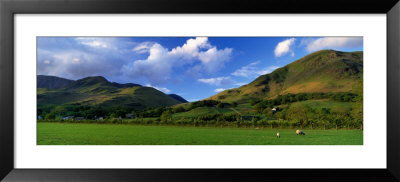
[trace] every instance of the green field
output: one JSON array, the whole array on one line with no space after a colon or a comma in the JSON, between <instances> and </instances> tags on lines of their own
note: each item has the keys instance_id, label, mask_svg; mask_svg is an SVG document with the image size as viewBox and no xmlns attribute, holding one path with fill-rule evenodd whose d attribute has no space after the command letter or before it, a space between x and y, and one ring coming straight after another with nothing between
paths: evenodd
<instances>
[{"instance_id":1,"label":"green field","mask_svg":"<svg viewBox=\"0 0 400 182\"><path fill-rule=\"evenodd\" d=\"M304 130L306 136L297 136L294 129L265 129L243 128L224 128L202 127L155 126L125 125L99 124L74 124L52 123L37 123L37 144L40 145L363 145L363 132L359 130ZM276 138L276 132L280 132L281 138Z\"/></svg>"}]
</instances>

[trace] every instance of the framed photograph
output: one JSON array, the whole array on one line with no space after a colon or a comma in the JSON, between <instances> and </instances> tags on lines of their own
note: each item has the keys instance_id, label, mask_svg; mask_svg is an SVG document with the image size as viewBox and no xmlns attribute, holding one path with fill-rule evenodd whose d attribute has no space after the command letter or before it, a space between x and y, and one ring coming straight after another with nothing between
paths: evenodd
<instances>
[{"instance_id":1,"label":"framed photograph","mask_svg":"<svg viewBox=\"0 0 400 182\"><path fill-rule=\"evenodd\" d=\"M0 131L0 179L7 181L170 181L207 181L236 180L254 181L266 178L283 181L330 181L345 180L400 181L400 175L398 98L400 5L396 0L383 3L368 1L334 1L330 6L318 1L293 2L289 1L208 2L161 1L38 1L0 1L1 20L0 75L1 88Z\"/></svg>"}]
</instances>

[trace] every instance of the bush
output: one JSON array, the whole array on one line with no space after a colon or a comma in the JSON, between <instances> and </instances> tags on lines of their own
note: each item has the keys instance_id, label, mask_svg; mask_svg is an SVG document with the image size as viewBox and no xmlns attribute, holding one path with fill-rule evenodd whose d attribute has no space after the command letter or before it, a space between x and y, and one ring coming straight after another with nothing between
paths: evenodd
<instances>
[{"instance_id":1,"label":"bush","mask_svg":"<svg viewBox=\"0 0 400 182\"><path fill-rule=\"evenodd\" d=\"M233 102L231 103L232 107L237 107L238 103L237 105L237 102Z\"/></svg>"},{"instance_id":2,"label":"bush","mask_svg":"<svg viewBox=\"0 0 400 182\"><path fill-rule=\"evenodd\" d=\"M179 107L173 108L173 113L178 113L187 111L183 108L185 107L180 106Z\"/></svg>"},{"instance_id":3,"label":"bush","mask_svg":"<svg viewBox=\"0 0 400 182\"><path fill-rule=\"evenodd\" d=\"M168 110L166 111L164 111L160 117L161 122L165 124L167 124L169 121L170 120L172 119L172 113Z\"/></svg>"}]
</instances>

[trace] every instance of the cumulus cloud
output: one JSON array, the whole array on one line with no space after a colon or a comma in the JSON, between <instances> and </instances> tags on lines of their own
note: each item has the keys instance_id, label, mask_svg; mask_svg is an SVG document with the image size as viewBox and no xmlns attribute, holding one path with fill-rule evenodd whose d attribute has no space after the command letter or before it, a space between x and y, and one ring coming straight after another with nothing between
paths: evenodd
<instances>
[{"instance_id":1,"label":"cumulus cloud","mask_svg":"<svg viewBox=\"0 0 400 182\"><path fill-rule=\"evenodd\" d=\"M238 69L232 73L232 75L240 77L253 78L262 75L270 73L276 69L280 67L276 66L272 66L260 68L260 66L258 66L260 63L260 61L255 61L257 62L254 62L242 67L243 68Z\"/></svg>"},{"instance_id":2,"label":"cumulus cloud","mask_svg":"<svg viewBox=\"0 0 400 182\"><path fill-rule=\"evenodd\" d=\"M204 79L206 78L198 79L199 82L205 83L211 85L219 86L224 85L229 85L233 84L233 82L230 77L215 77L217 78L212 78Z\"/></svg>"},{"instance_id":3,"label":"cumulus cloud","mask_svg":"<svg viewBox=\"0 0 400 182\"><path fill-rule=\"evenodd\" d=\"M219 49L215 46L211 45L207 37L198 37L194 39L188 39L184 45L176 47L169 51L168 49L157 43L153 44L149 49L149 56L143 60L136 60L128 64L123 66L122 71L123 72L132 77L144 77L151 83L156 85L165 82L170 78L173 68L180 67L186 65L191 65L207 72L212 73L217 71L223 67L225 62L230 59L232 52L232 48ZM139 50L143 50L144 45L143 44Z\"/></svg>"},{"instance_id":4,"label":"cumulus cloud","mask_svg":"<svg viewBox=\"0 0 400 182\"><path fill-rule=\"evenodd\" d=\"M193 57L197 57L200 53L199 49L207 49L212 48L212 47L208 41L208 38L206 37L198 37L194 39L188 39L184 45L183 46L179 46L171 50L170 54L174 55L178 55L183 58L186 59L192 59Z\"/></svg>"},{"instance_id":5,"label":"cumulus cloud","mask_svg":"<svg viewBox=\"0 0 400 182\"><path fill-rule=\"evenodd\" d=\"M324 49L331 49L350 48L355 48L363 45L363 38L361 37L325 37L323 38L319 38L309 42L306 46L306 50L310 52L319 50Z\"/></svg>"},{"instance_id":6,"label":"cumulus cloud","mask_svg":"<svg viewBox=\"0 0 400 182\"><path fill-rule=\"evenodd\" d=\"M139 60L135 61L130 64L124 65L122 68L122 72L127 75L133 77L143 77L153 84L159 84L167 81L172 70L173 62L175 60L171 60L167 54L168 50L159 44L154 44L149 51L150 54L146 60Z\"/></svg>"},{"instance_id":7,"label":"cumulus cloud","mask_svg":"<svg viewBox=\"0 0 400 182\"><path fill-rule=\"evenodd\" d=\"M210 44L207 37L199 37L187 40L183 46L177 47L173 49L168 54L175 57L184 60L179 63L185 63L185 61L190 63L196 60L196 59L201 61L203 69L209 72L213 72L217 71L224 66L224 63L230 59L233 50L232 48L218 49L217 47Z\"/></svg>"},{"instance_id":8,"label":"cumulus cloud","mask_svg":"<svg viewBox=\"0 0 400 182\"><path fill-rule=\"evenodd\" d=\"M123 82L149 83L158 86L169 81L175 70L185 73L190 70L195 78L200 78L203 73L212 74L223 68L226 62L230 60L233 50L232 48L218 48L209 41L207 37L188 38L186 42L180 46L169 49L156 42L135 42L133 38L128 38L120 37L116 38L110 37L39 37L37 51L38 55L38 74L58 76L71 79L79 79L84 77L101 75L109 78L113 78ZM144 59L142 53L148 53Z\"/></svg>"},{"instance_id":9,"label":"cumulus cloud","mask_svg":"<svg viewBox=\"0 0 400 182\"><path fill-rule=\"evenodd\" d=\"M172 91L170 90L169 89L164 87L159 87L153 86L150 84L148 84L145 86L154 88L162 92L166 93L170 93Z\"/></svg>"},{"instance_id":10,"label":"cumulus cloud","mask_svg":"<svg viewBox=\"0 0 400 182\"><path fill-rule=\"evenodd\" d=\"M293 52L292 48L296 39L294 38L289 38L291 39L287 39L281 42L279 42L275 48L274 52L276 57L279 57L288 53L291 53L292 56L294 56L294 52Z\"/></svg>"},{"instance_id":11,"label":"cumulus cloud","mask_svg":"<svg viewBox=\"0 0 400 182\"><path fill-rule=\"evenodd\" d=\"M226 48L222 50L219 50L215 47L214 47L205 52L201 52L199 55L199 58L202 62L206 71L210 72L210 73L218 71L220 68L224 67L225 62L230 59L233 49L231 48Z\"/></svg>"}]
</instances>

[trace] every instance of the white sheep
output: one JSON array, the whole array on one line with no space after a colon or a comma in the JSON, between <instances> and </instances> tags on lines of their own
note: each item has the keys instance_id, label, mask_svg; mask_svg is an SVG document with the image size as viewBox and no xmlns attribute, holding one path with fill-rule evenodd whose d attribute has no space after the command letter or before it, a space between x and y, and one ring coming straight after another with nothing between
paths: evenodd
<instances>
[{"instance_id":1,"label":"white sheep","mask_svg":"<svg viewBox=\"0 0 400 182\"><path fill-rule=\"evenodd\" d=\"M280 138L280 133L279 132L276 134L277 138Z\"/></svg>"},{"instance_id":2,"label":"white sheep","mask_svg":"<svg viewBox=\"0 0 400 182\"><path fill-rule=\"evenodd\" d=\"M296 130L296 135L305 135L305 133L301 130Z\"/></svg>"}]
</instances>

